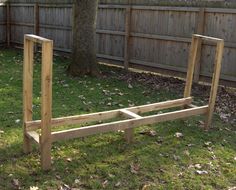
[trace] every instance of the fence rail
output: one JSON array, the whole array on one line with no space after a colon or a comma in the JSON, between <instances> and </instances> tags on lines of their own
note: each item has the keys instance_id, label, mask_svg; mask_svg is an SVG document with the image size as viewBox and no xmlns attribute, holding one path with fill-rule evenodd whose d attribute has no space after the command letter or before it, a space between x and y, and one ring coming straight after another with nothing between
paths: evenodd
<instances>
[{"instance_id":1,"label":"fence rail","mask_svg":"<svg viewBox=\"0 0 236 190\"><path fill-rule=\"evenodd\" d=\"M236 9L210 8L184 7L137 6L123 5L99 5L97 25L97 57L110 62L114 62L127 68L134 65L141 66L144 68L154 68L185 73L187 69L187 65L188 53L191 40L191 34L196 33L225 39L225 47L222 68L221 79L236 82ZM23 44L23 35L26 33L33 33L54 40L55 50L67 52L71 52L72 42L72 5L55 5L39 4L12 4L4 6L0 6L0 43L6 42L9 44ZM199 80L199 76L211 76L213 68L214 57L215 51L211 43L204 43L201 53L199 63L196 69L195 81Z\"/></svg>"}]
</instances>

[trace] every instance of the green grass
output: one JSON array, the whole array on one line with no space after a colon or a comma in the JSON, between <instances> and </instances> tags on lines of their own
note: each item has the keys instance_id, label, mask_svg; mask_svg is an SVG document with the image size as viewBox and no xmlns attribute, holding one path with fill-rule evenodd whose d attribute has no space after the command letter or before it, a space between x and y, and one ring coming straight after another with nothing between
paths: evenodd
<instances>
[{"instance_id":1,"label":"green grass","mask_svg":"<svg viewBox=\"0 0 236 190\"><path fill-rule=\"evenodd\" d=\"M22 149L22 51L0 49L0 130L5 132L0 134L0 190L13 189L12 179L19 179L21 189L28 189L34 185L41 189L58 189L64 184L80 189L142 189L146 184L147 189L226 189L236 185L236 134L235 127L221 122L217 116L214 117L214 129L205 133L199 126L199 120L205 119L199 116L183 120L172 121L150 126L144 126L135 130L135 142L129 145L123 140L123 133L117 132L100 135L96 135L83 139L77 139L63 142L55 143L52 150L53 163L51 172L41 172L38 150L36 146L30 155L23 154ZM170 93L164 89L156 91L137 83L131 84L134 88L130 89L125 81L117 80L108 75L99 79L90 77L70 78L65 73L69 60L57 56L54 60L53 87L53 116L58 117L114 109L128 106L132 104L139 105L171 99L178 98L182 95ZM40 64L36 62L34 77L34 119L40 119ZM154 129L158 134L153 137L146 135L140 135L140 131ZM101 70L107 72L120 72L117 68L101 66ZM131 173L131 165L138 165L137 173ZM195 170L206 170L208 174L198 175ZM184 138L177 138L173 135L177 132L183 133ZM202 168L198 169L193 165L200 164ZM103 90L108 90L107 95L104 94ZM210 141L210 145L205 144Z\"/></svg>"}]
</instances>

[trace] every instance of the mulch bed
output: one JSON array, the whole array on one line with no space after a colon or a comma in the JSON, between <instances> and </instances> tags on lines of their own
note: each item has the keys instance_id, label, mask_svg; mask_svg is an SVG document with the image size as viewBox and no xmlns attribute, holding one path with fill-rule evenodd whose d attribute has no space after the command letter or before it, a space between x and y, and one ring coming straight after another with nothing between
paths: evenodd
<instances>
[{"instance_id":1,"label":"mulch bed","mask_svg":"<svg viewBox=\"0 0 236 190\"><path fill-rule=\"evenodd\" d=\"M117 70L107 71L102 74L106 77L112 77L121 80L125 81L129 84L135 83L139 83L149 87L154 90L162 90L160 89L166 90L172 92L176 94L183 94L184 91L185 81L178 78L162 76L150 73L142 72L144 73L136 72L125 72L124 70L117 68ZM222 120L227 123L234 125L236 125L236 89L226 87L222 86L219 86L218 91L215 110L219 115ZM192 92L192 96L200 98L203 102L207 104L209 98L211 85L207 84L193 84Z\"/></svg>"}]
</instances>

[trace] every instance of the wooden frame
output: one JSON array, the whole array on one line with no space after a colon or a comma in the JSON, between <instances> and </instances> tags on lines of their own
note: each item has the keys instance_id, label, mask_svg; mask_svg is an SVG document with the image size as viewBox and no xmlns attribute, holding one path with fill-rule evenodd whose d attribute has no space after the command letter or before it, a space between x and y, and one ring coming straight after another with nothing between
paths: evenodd
<instances>
[{"instance_id":1,"label":"wooden frame","mask_svg":"<svg viewBox=\"0 0 236 190\"><path fill-rule=\"evenodd\" d=\"M25 35L24 44L24 51L23 96L24 134L24 152L27 153L31 151L31 145L32 141L40 145L41 159L41 165L43 170L47 170L51 168L51 149L52 143L56 141L88 136L94 134L120 130L125 130L125 138L128 143L132 142L133 138L133 129L139 126L178 119L202 114L206 116L205 129L209 129L212 119L215 103L219 79L224 46L224 40L195 34L192 37L191 47L189 57L188 69L184 94L184 98L157 103L109 111L80 115L57 118L52 118L52 72L53 50L53 41L33 35ZM209 105L201 106L199 107L192 105L192 100L191 93L194 70L198 57L198 51L201 47L202 41L207 41L216 43L216 50L215 65L209 103ZM33 47L34 43L38 43L42 45L42 68L41 89L42 93L41 98L41 120L33 121L32 118L33 110L32 112L33 67ZM55 132L51 132L51 127L80 124L87 124L88 122L101 121L119 117L120 116L124 117L125 119L113 122L99 124L72 129L59 131ZM142 116L138 114L171 108L180 106L181 110L166 113L147 116ZM36 132L40 129L40 133Z\"/></svg>"}]
</instances>

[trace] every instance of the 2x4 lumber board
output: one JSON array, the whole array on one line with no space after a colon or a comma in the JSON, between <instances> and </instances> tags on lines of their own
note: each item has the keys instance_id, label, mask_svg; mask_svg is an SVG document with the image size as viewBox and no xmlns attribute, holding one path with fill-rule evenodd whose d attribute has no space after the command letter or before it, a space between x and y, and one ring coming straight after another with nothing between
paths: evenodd
<instances>
[{"instance_id":1,"label":"2x4 lumber board","mask_svg":"<svg viewBox=\"0 0 236 190\"><path fill-rule=\"evenodd\" d=\"M194 75L194 79L193 80L194 82L198 82L199 81L201 66L201 61L202 45L202 39L200 39L198 44L198 48L196 60ZM204 34L205 17L205 8L200 8L199 15L198 14L198 19L197 34Z\"/></svg>"},{"instance_id":2,"label":"2x4 lumber board","mask_svg":"<svg viewBox=\"0 0 236 190\"><path fill-rule=\"evenodd\" d=\"M26 40L28 40L32 41L36 43L42 44L48 42L48 43L52 43L52 40L47 39L42 37L31 34L26 34L25 37Z\"/></svg>"},{"instance_id":3,"label":"2x4 lumber board","mask_svg":"<svg viewBox=\"0 0 236 190\"><path fill-rule=\"evenodd\" d=\"M52 135L52 140L53 142L61 140L71 139L75 138L88 136L100 133L104 133L114 131L121 130L125 130L131 128L139 127L139 126L152 124L179 119L184 118L190 117L191 116L204 114L207 112L208 106L201 106L203 107L193 108L188 109L167 113L166 113L139 118L132 119L120 121L109 123L96 125L85 127L74 129L66 130L58 132L53 132Z\"/></svg>"},{"instance_id":4,"label":"2x4 lumber board","mask_svg":"<svg viewBox=\"0 0 236 190\"><path fill-rule=\"evenodd\" d=\"M191 96L192 85L193 79L194 70L196 62L197 51L199 40L200 39L193 36L192 39L192 41L190 49L188 64L188 69L187 73L186 82L184 93L184 97L188 97Z\"/></svg>"},{"instance_id":5,"label":"2x4 lumber board","mask_svg":"<svg viewBox=\"0 0 236 190\"><path fill-rule=\"evenodd\" d=\"M37 132L33 131L29 131L26 133L29 138L33 140L35 141L33 142L37 142L35 143L39 144L39 134Z\"/></svg>"},{"instance_id":6,"label":"2x4 lumber board","mask_svg":"<svg viewBox=\"0 0 236 190\"><path fill-rule=\"evenodd\" d=\"M42 42L42 65L41 86L41 116L42 120L41 125L40 148L41 152L41 165L43 170L47 170L50 169L51 165L51 130L52 108L52 74L53 52L53 42L46 39L41 39L37 37L36 38L37 42L38 40ZM35 36L32 38L35 39Z\"/></svg>"},{"instance_id":7,"label":"2x4 lumber board","mask_svg":"<svg viewBox=\"0 0 236 190\"><path fill-rule=\"evenodd\" d=\"M217 93L219 81L221 69L221 65L222 61L224 46L224 41L222 41L217 43L216 52L215 60L214 65L215 65L214 70L212 81L210 96L209 101L209 106L208 110L205 124L205 128L208 130L212 122L212 120L215 104Z\"/></svg>"},{"instance_id":8,"label":"2x4 lumber board","mask_svg":"<svg viewBox=\"0 0 236 190\"><path fill-rule=\"evenodd\" d=\"M188 97L180 99L166 101L164 102L155 103L146 105L133 107L125 109L131 112L138 113L146 113L148 112L161 110L170 108L179 107L184 105L188 105L192 103L192 97Z\"/></svg>"},{"instance_id":9,"label":"2x4 lumber board","mask_svg":"<svg viewBox=\"0 0 236 190\"><path fill-rule=\"evenodd\" d=\"M195 38L199 38L205 41L215 42L216 43L224 41L223 40L223 39L211 37L197 34L193 34L194 39Z\"/></svg>"},{"instance_id":10,"label":"2x4 lumber board","mask_svg":"<svg viewBox=\"0 0 236 190\"><path fill-rule=\"evenodd\" d=\"M116 117L118 117L120 114L119 110L115 110L111 111L101 112L95 113L82 115L78 115L65 117L57 118L53 118L51 122L52 127L56 127L60 126L69 125L81 124L89 122L97 121L101 121L109 119ZM35 130L40 128L41 124L41 120L36 120L38 121L34 121L26 123L26 125L28 130Z\"/></svg>"},{"instance_id":11,"label":"2x4 lumber board","mask_svg":"<svg viewBox=\"0 0 236 190\"><path fill-rule=\"evenodd\" d=\"M135 113L125 109L121 109L123 110L120 110L121 114L125 116L125 117L132 118L142 118L142 116L138 115Z\"/></svg>"},{"instance_id":12,"label":"2x4 lumber board","mask_svg":"<svg viewBox=\"0 0 236 190\"><path fill-rule=\"evenodd\" d=\"M89 122L106 120L109 119L120 116L120 110L124 110L122 109L118 109L116 110L109 111L80 115L72 116L57 118L53 118L51 122L52 127L54 127L66 125L70 125L81 124ZM192 100L192 98L190 97L186 97L188 98L185 98L174 100L145 105L126 108L128 111L136 113L143 113L153 111L161 110L169 108L178 107L185 105L191 104ZM34 121L26 122L25 124L27 128L28 131L39 129L41 125L41 120L36 120L38 121Z\"/></svg>"},{"instance_id":13,"label":"2x4 lumber board","mask_svg":"<svg viewBox=\"0 0 236 190\"><path fill-rule=\"evenodd\" d=\"M24 39L24 55L23 74L23 122L25 123L29 121L32 121L32 116L33 112L32 108L33 92L33 42L28 40ZM27 127L25 124L23 127L24 138L23 136L23 149L25 153L29 153L32 149L30 140L26 134L27 132Z\"/></svg>"}]
</instances>

